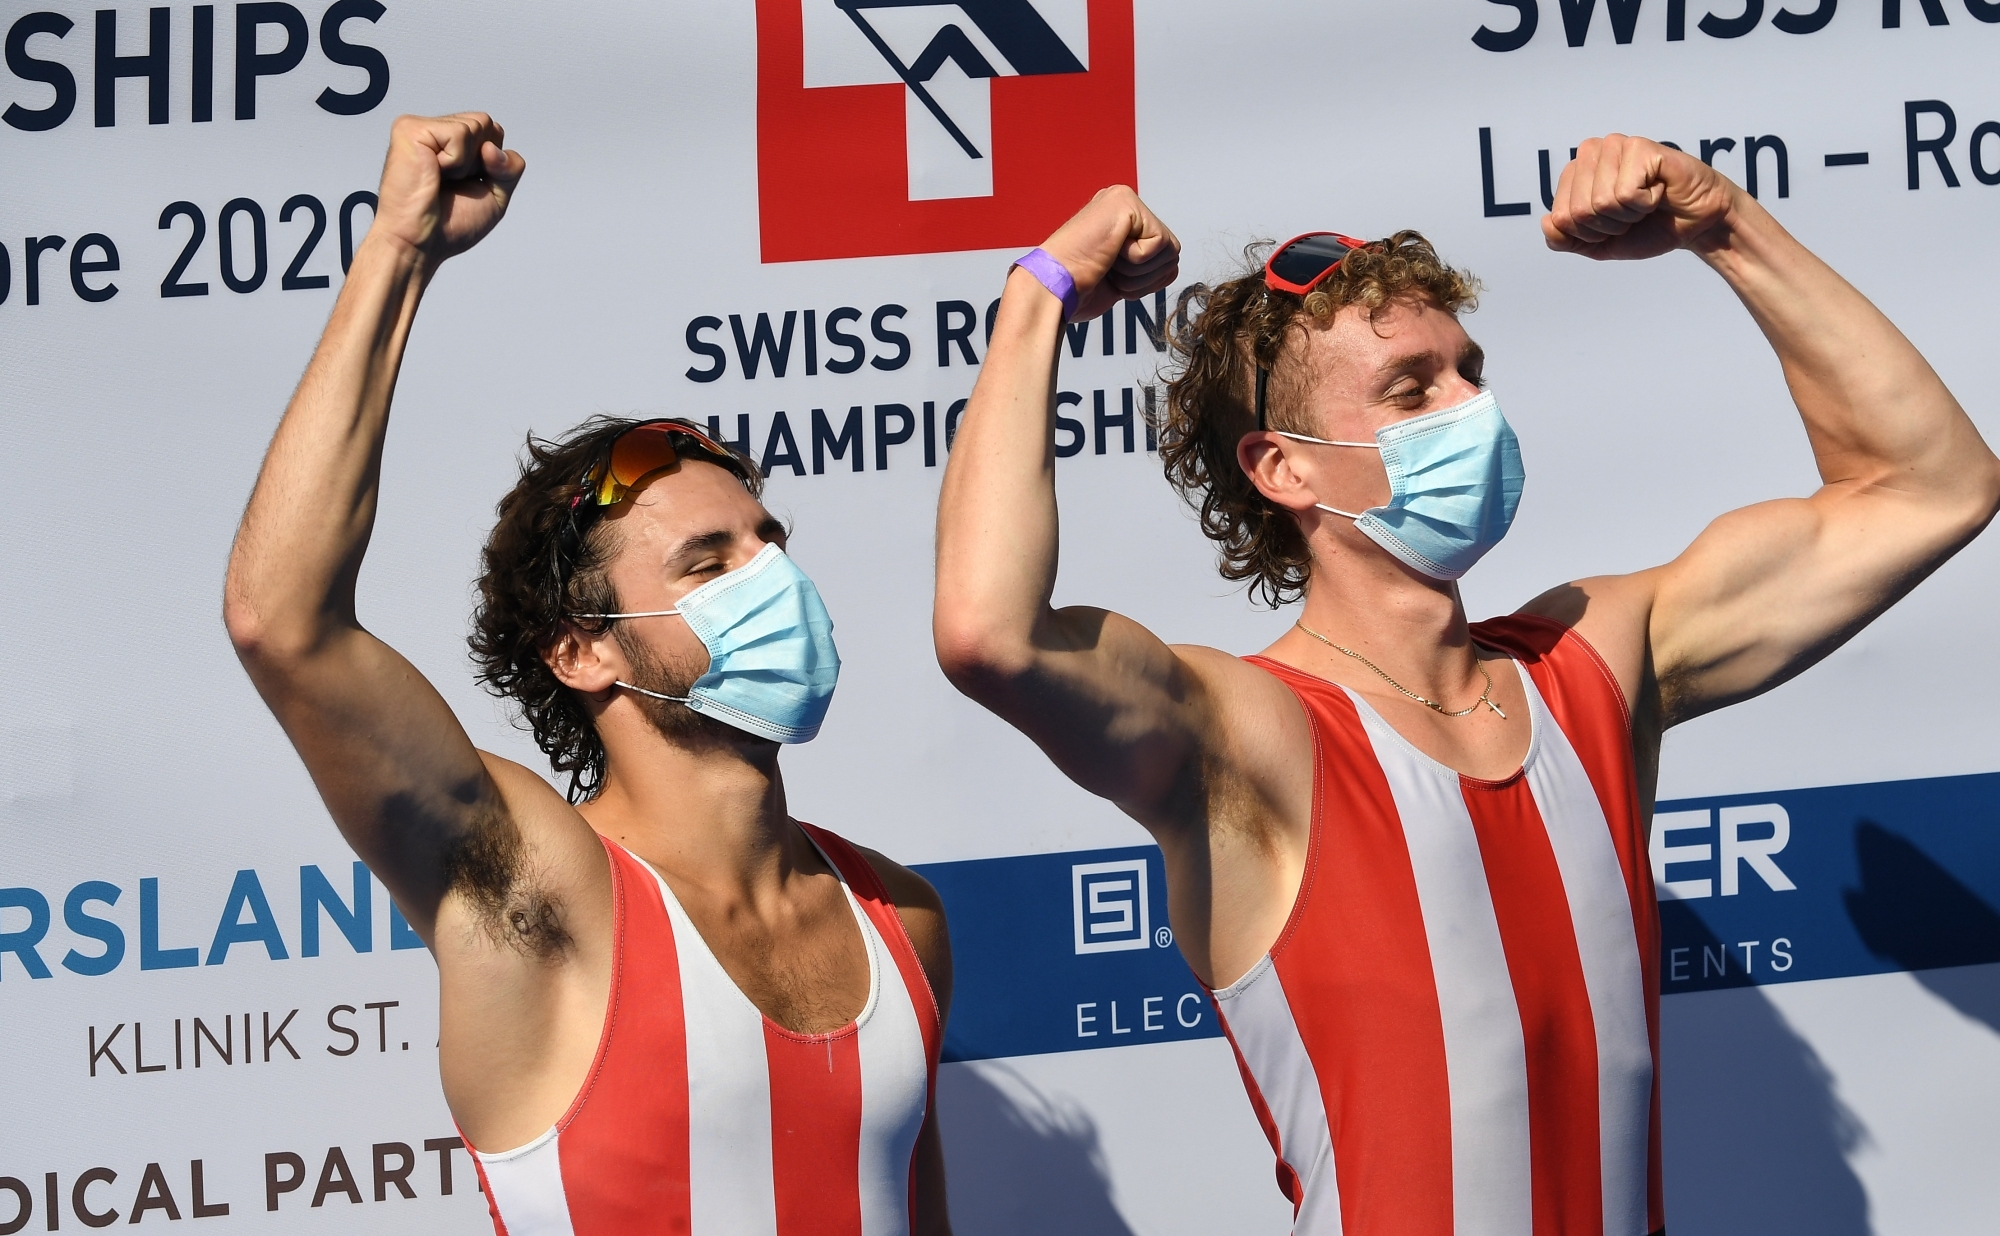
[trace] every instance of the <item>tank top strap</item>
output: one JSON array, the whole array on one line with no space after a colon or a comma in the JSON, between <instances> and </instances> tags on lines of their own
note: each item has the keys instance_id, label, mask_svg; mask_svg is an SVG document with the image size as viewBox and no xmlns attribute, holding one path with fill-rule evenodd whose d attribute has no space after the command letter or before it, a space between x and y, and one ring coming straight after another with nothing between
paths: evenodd
<instances>
[{"instance_id":1,"label":"tank top strap","mask_svg":"<svg viewBox=\"0 0 2000 1236\"><path fill-rule=\"evenodd\" d=\"M836 870L890 952L916 1011L926 1053L933 1076L941 1049L941 1018L935 994L889 891L872 865L852 844L827 829L800 821L796 822Z\"/></svg>"},{"instance_id":2,"label":"tank top strap","mask_svg":"<svg viewBox=\"0 0 2000 1236\"><path fill-rule=\"evenodd\" d=\"M1572 732L1572 721L1588 726L1608 722L1629 735L1631 721L1629 704L1612 670L1593 647L1569 625L1540 615L1511 614L1471 624L1471 633L1478 643L1507 653L1530 673L1540 694L1566 732Z\"/></svg>"},{"instance_id":3,"label":"tank top strap","mask_svg":"<svg viewBox=\"0 0 2000 1236\"><path fill-rule=\"evenodd\" d=\"M628 849L599 833L609 861L613 906L612 961L607 1003L596 1055L585 1082L555 1127L565 1129L576 1122L608 1076L615 1080L625 1067L624 1057L634 1039L650 1054L670 1042L685 1045L679 974L678 941L654 871Z\"/></svg>"}]
</instances>

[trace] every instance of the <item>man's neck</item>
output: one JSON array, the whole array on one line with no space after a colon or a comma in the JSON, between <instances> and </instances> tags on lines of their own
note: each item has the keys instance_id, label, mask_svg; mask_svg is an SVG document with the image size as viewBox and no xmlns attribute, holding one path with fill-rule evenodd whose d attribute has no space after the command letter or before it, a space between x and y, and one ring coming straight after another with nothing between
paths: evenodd
<instances>
[{"instance_id":1,"label":"man's neck","mask_svg":"<svg viewBox=\"0 0 2000 1236\"><path fill-rule=\"evenodd\" d=\"M1380 554L1317 554L1299 621L1328 640L1360 654L1400 680L1407 678L1439 690L1459 687L1478 678L1469 627L1456 584L1421 578ZM1281 660L1294 661L1302 634L1294 630L1274 644L1272 651ZM1324 663L1324 656L1314 655L1311 663Z\"/></svg>"},{"instance_id":2,"label":"man's neck","mask_svg":"<svg viewBox=\"0 0 2000 1236\"><path fill-rule=\"evenodd\" d=\"M790 822L776 745L748 739L740 743L713 741L683 745L651 733L622 742L607 741L608 758L602 792L578 808L593 828L674 877L720 892L740 894L752 899L789 873L798 840Z\"/></svg>"}]
</instances>

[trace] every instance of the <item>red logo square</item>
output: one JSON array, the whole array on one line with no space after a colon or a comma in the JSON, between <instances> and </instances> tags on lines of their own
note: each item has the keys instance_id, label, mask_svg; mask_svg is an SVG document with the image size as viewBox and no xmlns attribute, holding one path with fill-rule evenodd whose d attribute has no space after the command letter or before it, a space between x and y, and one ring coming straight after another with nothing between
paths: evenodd
<instances>
[{"instance_id":1,"label":"red logo square","mask_svg":"<svg viewBox=\"0 0 2000 1236\"><path fill-rule=\"evenodd\" d=\"M1137 184L1131 0L757 0L759 201L762 262L774 262L1027 246L1042 240L1105 184Z\"/></svg>"}]
</instances>

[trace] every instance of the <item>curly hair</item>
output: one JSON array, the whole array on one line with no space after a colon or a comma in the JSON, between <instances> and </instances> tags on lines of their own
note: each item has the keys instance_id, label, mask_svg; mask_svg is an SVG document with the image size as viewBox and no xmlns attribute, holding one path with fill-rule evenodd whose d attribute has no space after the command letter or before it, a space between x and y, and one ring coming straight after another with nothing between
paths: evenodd
<instances>
[{"instance_id":1,"label":"curly hair","mask_svg":"<svg viewBox=\"0 0 2000 1236\"><path fill-rule=\"evenodd\" d=\"M1258 241L1244 249L1245 271L1216 285L1195 284L1179 297L1169 333L1170 354L1159 452L1170 484L1198 514L1203 533L1218 546L1219 572L1230 581L1249 581L1252 593L1273 609L1302 596L1310 574L1311 552L1294 515L1265 498L1237 462L1237 444L1254 428L1254 377L1259 366L1273 374L1267 398L1267 422L1274 427L1310 433L1299 417L1299 383L1281 381L1291 367L1283 363L1294 339L1313 326L1327 324L1342 307L1359 304L1373 316L1394 300L1418 296L1453 314L1476 307L1477 284L1471 273L1448 266L1421 234L1407 230L1348 254L1337 271L1306 296L1266 289L1262 271L1272 241Z\"/></svg>"},{"instance_id":2,"label":"curly hair","mask_svg":"<svg viewBox=\"0 0 2000 1236\"><path fill-rule=\"evenodd\" d=\"M570 774L568 796L572 802L593 797L603 785L606 751L582 702L554 675L544 655L569 626L594 636L607 629L604 621L571 617L579 612L612 613L620 608L606 569L620 548L615 529L593 505L574 505L586 479L619 435L644 421L597 415L556 440L527 437L518 481L497 506L498 520L483 548L478 600L468 640L479 683L491 692L514 702L520 724L530 731L555 770ZM763 476L752 460L730 448L718 456L682 439L683 454L725 467L754 497L762 494ZM699 430L692 422L675 417L677 423Z\"/></svg>"}]
</instances>

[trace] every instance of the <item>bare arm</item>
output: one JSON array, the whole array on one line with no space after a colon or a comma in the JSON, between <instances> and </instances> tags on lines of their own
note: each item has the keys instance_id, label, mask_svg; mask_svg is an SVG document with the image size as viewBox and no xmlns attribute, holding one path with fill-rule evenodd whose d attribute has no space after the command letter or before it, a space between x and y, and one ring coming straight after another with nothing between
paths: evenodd
<instances>
[{"instance_id":1,"label":"bare arm","mask_svg":"<svg viewBox=\"0 0 2000 1236\"><path fill-rule=\"evenodd\" d=\"M1609 611L1641 614L1668 726L1761 693L1800 673L1844 643L1973 538L2000 508L2000 463L1922 355L1871 303L1785 231L1754 199L1690 156L1642 139L1614 136L1585 143L1567 170L1544 228L1550 247L1600 258L1640 258L1689 247L1730 283L1776 352L1814 453L1823 485L1809 497L1764 502L1716 519L1675 561L1638 575L1584 584L1610 601Z\"/></svg>"},{"instance_id":2,"label":"bare arm","mask_svg":"<svg viewBox=\"0 0 2000 1236\"><path fill-rule=\"evenodd\" d=\"M297 748L343 834L386 884L419 933L431 942L440 902L456 882L490 882L515 834L503 793L442 699L405 659L361 627L355 614L355 584L376 511L382 445L399 364L423 290L443 259L472 246L499 221L524 164L489 117L468 114L434 119L405 117L396 121L379 197L381 209L347 276L328 326L274 437L233 548L225 590L225 622L243 665Z\"/></svg>"},{"instance_id":3,"label":"bare arm","mask_svg":"<svg viewBox=\"0 0 2000 1236\"><path fill-rule=\"evenodd\" d=\"M989 350L954 443L940 498L934 638L940 665L957 687L1029 735L1073 781L1145 818L1155 813L1194 750L1193 716L1200 687L1186 662L1151 632L1119 615L1092 608L1053 609L1051 602L1058 560L1058 524L1054 480L1053 419L1061 304L1030 275L1016 268L1007 279ZM1178 242L1128 188L1106 189L1043 245L1077 279L1080 319L1102 312L1121 299L1168 286L1178 271Z\"/></svg>"}]
</instances>

